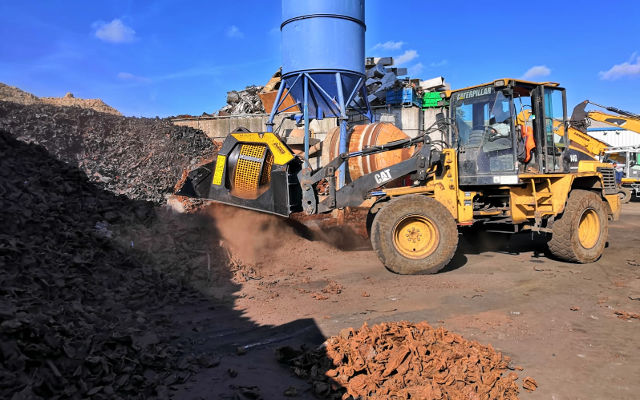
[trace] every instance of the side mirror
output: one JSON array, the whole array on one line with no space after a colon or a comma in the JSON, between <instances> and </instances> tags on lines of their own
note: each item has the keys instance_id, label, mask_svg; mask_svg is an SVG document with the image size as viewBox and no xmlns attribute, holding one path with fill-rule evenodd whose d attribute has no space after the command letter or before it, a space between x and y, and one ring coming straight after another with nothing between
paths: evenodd
<instances>
[{"instance_id":1,"label":"side mirror","mask_svg":"<svg viewBox=\"0 0 640 400\"><path fill-rule=\"evenodd\" d=\"M439 130L440 130L444 133L446 132L446 128L445 117L443 113L441 112L440 112L436 114L436 122Z\"/></svg>"}]
</instances>

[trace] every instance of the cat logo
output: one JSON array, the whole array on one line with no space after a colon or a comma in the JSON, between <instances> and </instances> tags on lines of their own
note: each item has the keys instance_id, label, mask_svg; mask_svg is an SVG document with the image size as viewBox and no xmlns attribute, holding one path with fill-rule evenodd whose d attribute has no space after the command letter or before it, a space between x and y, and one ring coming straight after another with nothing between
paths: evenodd
<instances>
[{"instance_id":1,"label":"cat logo","mask_svg":"<svg viewBox=\"0 0 640 400\"><path fill-rule=\"evenodd\" d=\"M374 175L374 176L376 183L381 184L385 182L389 181L393 178L392 177L390 173L390 169L386 169Z\"/></svg>"}]
</instances>

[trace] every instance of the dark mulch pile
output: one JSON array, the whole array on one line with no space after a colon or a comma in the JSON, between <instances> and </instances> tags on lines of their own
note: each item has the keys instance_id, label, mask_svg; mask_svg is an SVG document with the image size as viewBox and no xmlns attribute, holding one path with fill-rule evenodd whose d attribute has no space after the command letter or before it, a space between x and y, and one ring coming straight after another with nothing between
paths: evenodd
<instances>
[{"instance_id":1,"label":"dark mulch pile","mask_svg":"<svg viewBox=\"0 0 640 400\"><path fill-rule=\"evenodd\" d=\"M21 141L40 144L57 158L82 169L91 181L100 183L104 188L117 194L123 194L132 199L148 200L158 203L164 202L166 194L171 194L184 169L190 169L204 158L212 157L214 146L210 139L201 131L192 128L173 125L168 119L158 119L123 117L75 107L58 107L50 105L24 105L0 101L0 129L8 132Z\"/></svg>"},{"instance_id":2,"label":"dark mulch pile","mask_svg":"<svg viewBox=\"0 0 640 400\"><path fill-rule=\"evenodd\" d=\"M134 201L104 190L88 180L81 170L53 158L43 147L18 141L10 133L0 132L0 399L55 398L167 398L171 386L184 381L201 366L211 366L214 362L188 352L172 340L174 320L168 311L171 305L202 301L201 297L180 280L159 272L136 257L136 253L112 240L106 223L142 225L153 219L156 212L152 202ZM125 189L114 176L120 171L100 169L107 164L96 152L106 150L104 157L119 160L118 168L142 161L123 154L134 149L139 154L173 144L190 147L190 140L172 137L180 131L168 129L162 120L151 123L158 131L144 130L142 121L96 114L92 111L65 109L54 115L34 115L31 119L14 109L9 117L5 112L15 106L2 103L3 120L15 119L15 126L21 127L17 134L24 137L29 126L34 130L33 136L58 155L71 160L83 153L92 157L84 167L114 178L107 186ZM153 155L144 163L157 164L159 171L152 168L152 173L168 187L173 186L173 178L163 177L162 169L177 174L178 169L159 163L179 158L186 162L189 157L170 155ZM134 136L127 139L121 149L112 141L125 135L124 131L167 136L159 148L146 144ZM137 197L161 198L162 191L152 185L137 193ZM143 180L148 179L144 173L133 168L129 175ZM73 135L69 133L75 123L79 124Z\"/></svg>"}]
</instances>

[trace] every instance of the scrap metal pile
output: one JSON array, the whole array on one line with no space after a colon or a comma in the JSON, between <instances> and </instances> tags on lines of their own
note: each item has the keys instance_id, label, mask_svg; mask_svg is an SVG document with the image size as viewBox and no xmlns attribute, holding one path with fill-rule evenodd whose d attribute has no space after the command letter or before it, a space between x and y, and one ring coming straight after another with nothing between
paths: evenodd
<instances>
[{"instance_id":1,"label":"scrap metal pile","mask_svg":"<svg viewBox=\"0 0 640 400\"><path fill-rule=\"evenodd\" d=\"M180 324L175 321L174 307L203 301L201 295L172 276L159 272L154 264L146 263L128 243L126 247L111 239L112 233L106 221L127 226L145 226L155 219L154 203L126 199L104 190L88 180L82 171L52 157L43 147L18 141L10 134L0 131L0 263L3 267L0 276L0 398L12 399L69 398L167 398L171 386L185 381L202 366L211 365L212 361L199 354L193 354L174 339L179 337Z\"/></svg>"},{"instance_id":2,"label":"scrap metal pile","mask_svg":"<svg viewBox=\"0 0 640 400\"><path fill-rule=\"evenodd\" d=\"M394 61L392 57L368 57L365 61L365 73L366 79L365 83L367 90L369 103L373 106L384 105L386 101L387 92L405 87L414 87L420 90L427 89L422 87L423 81L416 79L411 80L407 76L407 68L394 66ZM265 113L271 110L265 110L263 103L258 95L264 86L247 86L244 90L238 91L233 90L227 93L227 104L217 112L217 116ZM273 76L280 78L280 70ZM270 86L271 80L266 86L269 90L273 90ZM428 89L433 90L436 85L431 85ZM356 96L356 101L361 101L360 96ZM442 87L437 86L439 91Z\"/></svg>"},{"instance_id":3,"label":"scrap metal pile","mask_svg":"<svg viewBox=\"0 0 640 400\"><path fill-rule=\"evenodd\" d=\"M327 340L324 347L313 351L298 352L288 348L280 349L279 358L290 364L295 374L311 381L315 394L333 399L365 398L428 399L518 399L517 373L509 371L510 358L494 350L491 345L485 346L450 332L441 327L434 329L425 322L414 324L407 322L383 323L369 327L366 323L358 330L350 328ZM527 390L535 390L535 380L526 377L522 383Z\"/></svg>"},{"instance_id":4,"label":"scrap metal pile","mask_svg":"<svg viewBox=\"0 0 640 400\"><path fill-rule=\"evenodd\" d=\"M259 86L251 85L253 86L248 86L243 90L237 91L233 90L227 93L227 105L222 108L218 111L218 116L231 115L264 113L265 111L263 104L258 94L263 88L263 86Z\"/></svg>"},{"instance_id":5,"label":"scrap metal pile","mask_svg":"<svg viewBox=\"0 0 640 400\"><path fill-rule=\"evenodd\" d=\"M76 107L59 107L42 104L23 105L11 102L0 102L0 129L7 131L21 141L40 144L59 159L82 169L91 180L98 183L108 190L131 198L163 203L167 195L172 194L176 183L180 178L184 169L192 169L194 165L212 155L214 148L213 142L202 132L192 128L173 125L169 120L159 119L124 117Z\"/></svg>"},{"instance_id":6,"label":"scrap metal pile","mask_svg":"<svg viewBox=\"0 0 640 400\"><path fill-rule=\"evenodd\" d=\"M385 104L387 91L404 87L406 81L399 79L399 76L403 76L407 75L407 68L393 68L393 57L382 57L380 58L367 58L365 63L366 73L366 80L365 84L367 88L368 100L372 106Z\"/></svg>"},{"instance_id":7,"label":"scrap metal pile","mask_svg":"<svg viewBox=\"0 0 640 400\"><path fill-rule=\"evenodd\" d=\"M427 80L411 79L407 76L408 71L407 68L395 67L393 57L368 57L365 62L366 76L365 84L367 88L369 104L373 106L385 105L388 91L404 88L414 88L420 100L423 92L429 92L446 90L450 89L449 84L444 82L444 77L438 77ZM404 76L404 78L399 77Z\"/></svg>"}]
</instances>

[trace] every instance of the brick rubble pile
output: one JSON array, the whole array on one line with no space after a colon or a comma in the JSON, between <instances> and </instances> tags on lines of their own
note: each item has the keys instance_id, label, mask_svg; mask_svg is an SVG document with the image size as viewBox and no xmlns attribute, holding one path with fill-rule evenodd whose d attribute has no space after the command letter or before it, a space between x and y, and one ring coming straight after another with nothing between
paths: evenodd
<instances>
[{"instance_id":1,"label":"brick rubble pile","mask_svg":"<svg viewBox=\"0 0 640 400\"><path fill-rule=\"evenodd\" d=\"M519 388L516 382L519 376L509 368L510 358L494 350L491 345L485 346L439 327L434 329L427 323L394 322L375 325L370 327L366 324L357 330L351 328L343 330L339 335L327 339L325 348L302 352L282 348L279 354L281 360L290 364L295 374L310 381L316 394L331 399L358 399L362 398L383 399L518 399ZM535 379L525 378L524 387L528 390L535 390Z\"/></svg>"}]
</instances>

